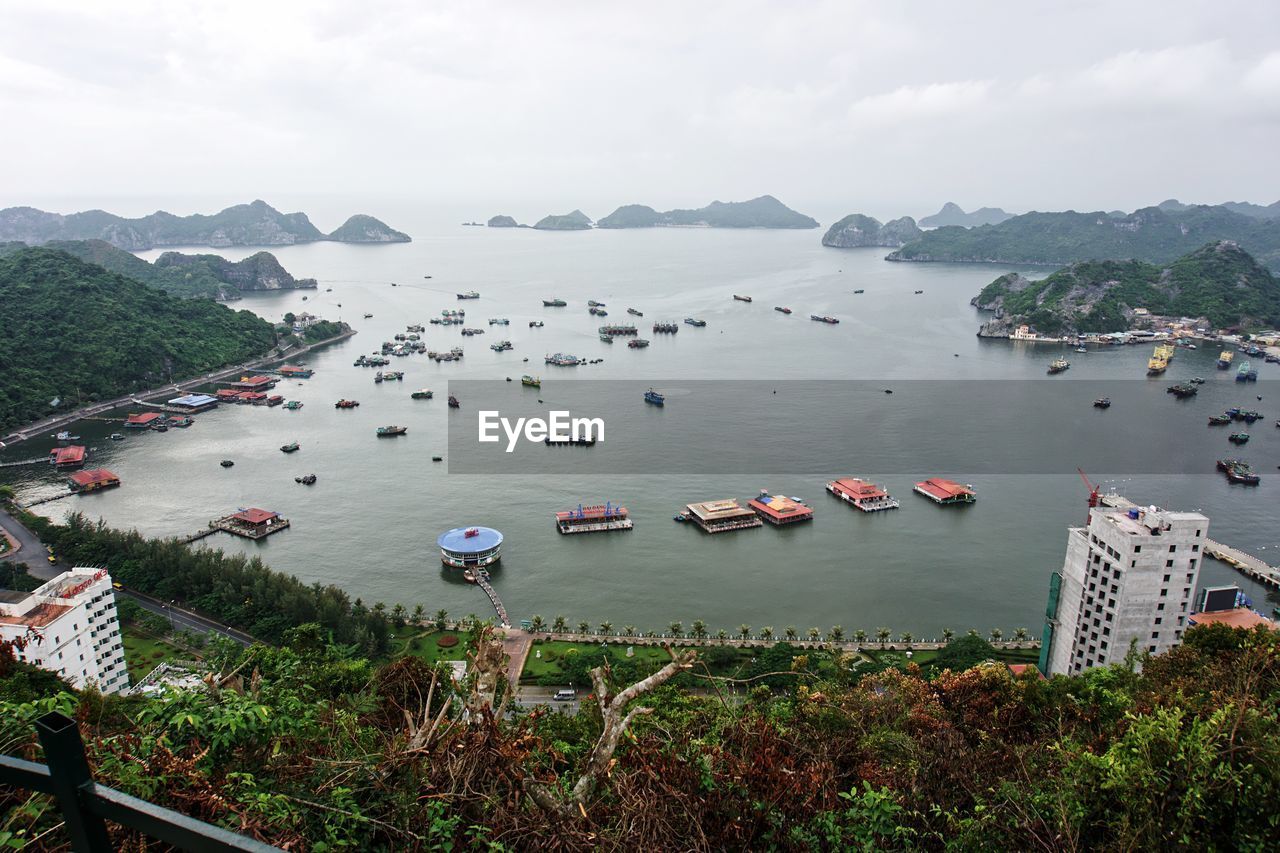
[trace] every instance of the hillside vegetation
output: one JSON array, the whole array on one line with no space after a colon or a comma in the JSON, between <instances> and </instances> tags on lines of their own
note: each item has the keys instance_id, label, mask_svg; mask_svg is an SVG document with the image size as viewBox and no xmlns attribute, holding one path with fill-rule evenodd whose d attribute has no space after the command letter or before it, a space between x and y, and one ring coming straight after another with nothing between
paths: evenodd
<instances>
[{"instance_id":1,"label":"hillside vegetation","mask_svg":"<svg viewBox=\"0 0 1280 853\"><path fill-rule=\"evenodd\" d=\"M4 305L5 333L0 340L0 430L64 410L248 360L267 353L277 341L272 325L248 311L235 311L211 301L177 298L53 248L23 248L0 257L0 305Z\"/></svg>"},{"instance_id":2,"label":"hillside vegetation","mask_svg":"<svg viewBox=\"0 0 1280 853\"><path fill-rule=\"evenodd\" d=\"M662 212L643 205L624 205L596 223L598 228L627 228L669 226L692 226L738 228L816 228L820 224L810 217L794 211L772 196L766 195L748 201L728 203L717 201L698 209L678 209Z\"/></svg>"},{"instance_id":3,"label":"hillside vegetation","mask_svg":"<svg viewBox=\"0 0 1280 853\"><path fill-rule=\"evenodd\" d=\"M1144 308L1155 314L1207 319L1214 328L1272 328L1280 326L1280 281L1236 244L1224 241L1204 246L1164 267L1140 261L1091 261L1073 264L1036 282L1012 272L988 284L971 302L978 308L995 311L1005 327L1024 322L1045 333L1083 332L1108 333L1132 328L1135 308Z\"/></svg>"}]
</instances>

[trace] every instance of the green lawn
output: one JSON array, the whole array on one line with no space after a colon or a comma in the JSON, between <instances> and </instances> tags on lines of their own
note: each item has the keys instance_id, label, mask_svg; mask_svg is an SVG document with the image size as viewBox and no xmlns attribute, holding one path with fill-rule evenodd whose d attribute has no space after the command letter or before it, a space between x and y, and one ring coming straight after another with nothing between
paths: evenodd
<instances>
[{"instance_id":1,"label":"green lawn","mask_svg":"<svg viewBox=\"0 0 1280 853\"><path fill-rule=\"evenodd\" d=\"M542 640L534 642L521 675L521 681L533 682L544 677L557 677L563 675L559 662L566 653L588 650L599 650L599 643L577 643L565 641ZM661 665L671 660L664 648L655 646L633 645L633 661ZM741 666L750 662L753 650L739 648L736 662L711 667L710 672L715 675L731 675ZM608 645L610 660L625 661L628 643L620 642ZM704 650L698 649L701 658Z\"/></svg>"},{"instance_id":2,"label":"green lawn","mask_svg":"<svg viewBox=\"0 0 1280 853\"><path fill-rule=\"evenodd\" d=\"M392 644L389 655L392 659L407 655L418 657L430 664L440 661L465 659L468 648L468 638L465 632L448 631L440 632L430 629L418 629L407 627L400 630ZM457 645L445 648L439 647L439 640L446 636L456 636L459 641Z\"/></svg>"},{"instance_id":3,"label":"green lawn","mask_svg":"<svg viewBox=\"0 0 1280 853\"><path fill-rule=\"evenodd\" d=\"M122 627L122 638L126 663L128 668L131 684L135 684L154 669L160 662L170 660L190 660L194 656L192 652L181 649L175 645L148 633L142 632L134 626L126 625Z\"/></svg>"}]
</instances>

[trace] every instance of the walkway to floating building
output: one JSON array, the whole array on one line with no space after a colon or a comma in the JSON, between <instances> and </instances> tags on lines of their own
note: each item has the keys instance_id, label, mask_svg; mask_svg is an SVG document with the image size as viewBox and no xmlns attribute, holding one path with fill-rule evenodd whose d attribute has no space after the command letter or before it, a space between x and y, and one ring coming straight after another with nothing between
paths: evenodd
<instances>
[{"instance_id":1,"label":"walkway to floating building","mask_svg":"<svg viewBox=\"0 0 1280 853\"><path fill-rule=\"evenodd\" d=\"M489 582L489 577L487 572L482 569L478 569L473 570L476 578L476 582L485 592L494 606L500 621L501 626L505 628L510 627L508 615L506 610L500 598Z\"/></svg>"}]
</instances>

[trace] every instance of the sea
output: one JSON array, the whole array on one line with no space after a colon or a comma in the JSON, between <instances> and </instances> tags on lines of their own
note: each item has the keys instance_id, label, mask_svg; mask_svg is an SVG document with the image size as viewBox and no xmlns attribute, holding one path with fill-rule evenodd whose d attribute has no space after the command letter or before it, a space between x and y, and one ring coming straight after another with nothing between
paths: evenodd
<instances>
[{"instance_id":1,"label":"sea","mask_svg":"<svg viewBox=\"0 0 1280 853\"><path fill-rule=\"evenodd\" d=\"M1150 345L1092 349L978 339L982 315L969 300L1007 266L887 263L884 249L836 250L820 245L821 231L666 229L560 232L461 226L462 216L415 227L411 244L313 244L271 249L292 275L319 279L318 290L256 293L232 304L273 321L301 311L349 323L359 334L297 360L316 371L312 379L283 381L276 390L303 409L225 406L197 417L194 427L108 439L120 425L86 421L71 428L91 450L91 462L121 476L122 488L43 504L36 510L56 519L71 511L155 536L187 535L242 507L269 508L292 520L291 528L257 543L218 534L195 545L251 554L306 581L337 585L365 601L492 617L485 593L441 565L435 539L452 527L482 525L502 531L505 549L491 580L514 621L538 616L663 631L672 620L727 629L888 629L930 639L945 629L1041 633L1050 574L1062 566L1069 528L1085 522L1090 482L1143 503L1208 514L1211 537L1280 563L1276 464L1280 463L1280 366L1260 363L1261 381L1245 386L1215 367L1217 346L1180 350L1163 378L1145 378ZM559 383L608 379L666 390L662 439L625 465L600 470L512 465L510 470L450 464L458 441L476 431L475 410L446 408L451 382L514 379L539 375L548 398ZM744 502L763 490L802 498L816 509L811 524L710 535L673 519L686 503L732 497ZM392 359L405 380L375 384L372 370L352 363L419 322L430 349L466 348L462 361L438 364L421 355ZM555 512L608 501L629 508L632 531L564 536L552 524ZM872 478L902 502L897 510L864 515L825 493L826 481L851 475ZM814 388L843 382L883 395L867 405L899 407L897 418L849 420L846 429L813 429L848 411ZM64 491L64 477L45 464L0 469L24 502ZM934 475L972 484L978 499L970 506L940 507L912 492L913 483ZM1232 404L1263 412L1248 445L1236 448L1206 418ZM1200 586L1238 584L1267 613L1278 596L1209 559ZM1224 455L1246 458L1264 477L1258 487L1231 486L1213 467ZM635 323L652 345L642 350L598 340L603 322ZM637 393L633 406L609 397L607 414L618 426L643 430L647 409ZM444 310L461 308L485 335L463 339L458 328L427 324ZM0 451L0 463L44 454L57 443L49 436ZM1207 380L1195 398L1178 402L1162 388L1195 377ZM603 362L574 368L545 366L544 355L559 351ZM1147 448L1131 460L1103 452L1117 443ZM1059 354L1071 360L1070 371L1050 378L1046 365ZM652 335L654 320L682 323L676 335ZM401 438L374 437L386 423L409 427ZM606 303L607 320L588 314L587 300ZM693 405L715 379L714 405ZM337 411L340 397L360 400L358 410ZM1114 401L1106 412L1090 406L1104 392ZM217 249L238 260L258 248ZM488 346L502 337L515 348L498 354ZM810 321L810 314L836 316L838 326ZM420 387L434 390L434 400L411 400ZM966 417L955 416L957 393L966 400ZM310 488L294 481L308 472L319 478ZM278 448L295 440L302 450L286 455ZM455 294L473 290L482 297L463 302Z\"/></svg>"}]
</instances>

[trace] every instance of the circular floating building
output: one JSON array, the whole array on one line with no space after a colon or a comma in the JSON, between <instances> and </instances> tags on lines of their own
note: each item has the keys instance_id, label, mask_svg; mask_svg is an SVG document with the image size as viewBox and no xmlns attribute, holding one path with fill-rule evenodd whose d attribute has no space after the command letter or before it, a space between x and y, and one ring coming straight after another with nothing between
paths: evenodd
<instances>
[{"instance_id":1,"label":"circular floating building","mask_svg":"<svg viewBox=\"0 0 1280 853\"><path fill-rule=\"evenodd\" d=\"M442 563L447 566L461 569L487 567L499 561L503 536L501 532L491 528L474 526L454 528L443 533L437 538L437 543L440 548Z\"/></svg>"}]
</instances>

